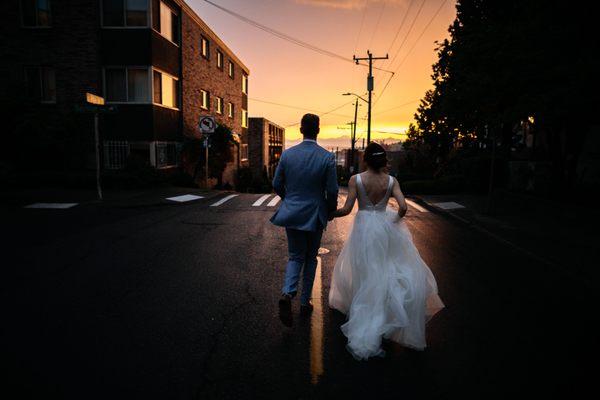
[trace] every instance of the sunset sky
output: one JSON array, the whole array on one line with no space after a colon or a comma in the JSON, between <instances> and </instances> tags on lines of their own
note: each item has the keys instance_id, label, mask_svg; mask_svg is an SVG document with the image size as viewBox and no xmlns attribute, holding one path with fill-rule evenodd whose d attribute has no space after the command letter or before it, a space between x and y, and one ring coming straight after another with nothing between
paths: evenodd
<instances>
[{"instance_id":1,"label":"sunset sky","mask_svg":"<svg viewBox=\"0 0 600 400\"><path fill-rule=\"evenodd\" d=\"M455 0L213 0L215 3L269 27L328 51L351 58L355 54L364 58L368 48L378 57L389 53L390 60L377 61L373 65L397 72L379 101L378 97L391 74L375 70L375 83L372 131L403 132L412 120L419 100L431 85L431 66L436 60L434 41L446 38L448 27L455 17ZM321 114L346 104L334 113L322 116L320 141L323 146L349 146L349 130L338 129L353 119L354 108L351 97L340 95L346 91L366 96L366 80L368 69L342 60L323 55L288 42L247 24L201 0L187 0L189 4L209 26L213 29L250 69L249 102L249 115L264 117L286 128L286 138L289 146L301 139L297 124L305 111ZM366 130L366 103L359 108L358 137ZM400 135L373 132L372 138L404 138ZM266 103L262 101L303 108L307 111ZM393 41L404 18L404 23L392 46Z\"/></svg>"}]
</instances>

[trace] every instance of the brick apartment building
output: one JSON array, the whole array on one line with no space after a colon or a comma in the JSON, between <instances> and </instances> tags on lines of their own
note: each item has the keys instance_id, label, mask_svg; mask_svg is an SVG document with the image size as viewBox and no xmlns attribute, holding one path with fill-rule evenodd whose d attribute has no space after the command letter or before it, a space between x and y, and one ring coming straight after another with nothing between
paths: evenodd
<instances>
[{"instance_id":1,"label":"brick apartment building","mask_svg":"<svg viewBox=\"0 0 600 400\"><path fill-rule=\"evenodd\" d=\"M66 145L70 150L83 152L87 156L94 151L87 138L93 138L91 116L74 112L75 106L84 102L86 91L105 97L107 104L117 104L117 113L103 115L100 124L101 136L104 144L103 163L105 169L122 169L133 153L156 168L172 168L182 165L181 150L183 143L199 136L197 126L200 115L214 115L220 124L225 124L236 134L237 142L234 160L228 164L223 174L223 181L233 185L242 152L248 153L243 143L248 124L247 107L248 69L242 62L191 8L181 0L6 0L1 16L0 33L4 53L0 66L0 101L19 114L4 128L14 131L26 121L37 121L42 130L65 136L55 141L72 144L74 135L83 147ZM73 135L61 133L66 124L77 132ZM188 160L187 170L193 170L195 160Z\"/></svg>"},{"instance_id":2,"label":"brick apartment building","mask_svg":"<svg viewBox=\"0 0 600 400\"><path fill-rule=\"evenodd\" d=\"M262 117L253 117L249 119L249 126L247 138L248 144L249 162L249 166L254 177L265 177L271 180L273 176L285 146L285 129Z\"/></svg>"}]
</instances>

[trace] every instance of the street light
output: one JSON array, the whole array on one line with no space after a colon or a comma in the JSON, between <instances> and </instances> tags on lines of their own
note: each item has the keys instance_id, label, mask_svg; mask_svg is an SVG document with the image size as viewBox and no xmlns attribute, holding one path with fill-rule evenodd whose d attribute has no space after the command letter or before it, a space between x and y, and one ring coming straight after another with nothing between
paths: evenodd
<instances>
[{"instance_id":1,"label":"street light","mask_svg":"<svg viewBox=\"0 0 600 400\"><path fill-rule=\"evenodd\" d=\"M351 92L346 92L348 93L344 93L341 95L347 96L352 95L362 100L368 104L369 103L368 100L365 99L359 95Z\"/></svg>"}]
</instances>

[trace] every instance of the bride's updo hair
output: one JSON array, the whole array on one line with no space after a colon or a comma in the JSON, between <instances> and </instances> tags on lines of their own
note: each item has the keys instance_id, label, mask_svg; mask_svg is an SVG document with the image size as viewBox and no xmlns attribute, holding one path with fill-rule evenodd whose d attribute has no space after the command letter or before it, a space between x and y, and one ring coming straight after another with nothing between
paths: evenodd
<instances>
[{"instance_id":1,"label":"bride's updo hair","mask_svg":"<svg viewBox=\"0 0 600 400\"><path fill-rule=\"evenodd\" d=\"M377 143L372 142L365 148L364 160L367 165L371 168L375 170L379 170L387 165L387 161L388 162L385 149Z\"/></svg>"}]
</instances>

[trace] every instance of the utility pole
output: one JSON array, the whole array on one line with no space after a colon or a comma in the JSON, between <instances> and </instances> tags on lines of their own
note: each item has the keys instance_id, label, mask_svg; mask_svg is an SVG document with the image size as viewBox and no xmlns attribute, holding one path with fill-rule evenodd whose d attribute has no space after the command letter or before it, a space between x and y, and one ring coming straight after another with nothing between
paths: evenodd
<instances>
[{"instance_id":1,"label":"utility pole","mask_svg":"<svg viewBox=\"0 0 600 400\"><path fill-rule=\"evenodd\" d=\"M354 154L355 150L356 134L357 117L358 105L358 99L356 99L355 104L355 106L354 121L352 125L351 142L351 150L349 163L350 169L350 174L354 173Z\"/></svg>"},{"instance_id":2,"label":"utility pole","mask_svg":"<svg viewBox=\"0 0 600 400\"><path fill-rule=\"evenodd\" d=\"M377 60L388 59L388 54L384 57L373 57L373 55L368 49L367 52L368 57L357 58L354 54L353 59L357 65L359 61L368 60L369 62L369 73L367 81L368 99L368 117L367 144L369 144L371 140L371 120L372 98L372 92L374 88L374 79L372 73L372 64L373 60Z\"/></svg>"}]
</instances>

